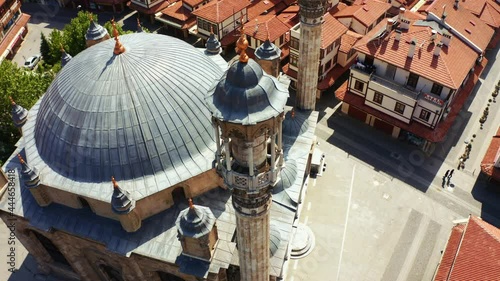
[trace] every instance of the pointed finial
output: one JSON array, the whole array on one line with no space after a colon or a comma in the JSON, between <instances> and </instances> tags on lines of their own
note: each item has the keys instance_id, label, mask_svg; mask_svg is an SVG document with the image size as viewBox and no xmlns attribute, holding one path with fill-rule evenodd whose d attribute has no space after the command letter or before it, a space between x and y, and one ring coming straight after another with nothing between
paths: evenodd
<instances>
[{"instance_id":1,"label":"pointed finial","mask_svg":"<svg viewBox=\"0 0 500 281\"><path fill-rule=\"evenodd\" d=\"M21 164L25 164L25 162L22 156L20 155L22 154L17 154L17 156Z\"/></svg>"},{"instance_id":2,"label":"pointed finial","mask_svg":"<svg viewBox=\"0 0 500 281\"><path fill-rule=\"evenodd\" d=\"M241 31L241 36L238 40L237 42L237 46L238 50L240 53L239 61L244 63L248 62L249 57L248 56L246 53L246 50L249 44L245 34L243 25L242 24Z\"/></svg>"},{"instance_id":3,"label":"pointed finial","mask_svg":"<svg viewBox=\"0 0 500 281\"><path fill-rule=\"evenodd\" d=\"M193 198L189 198L188 200L189 206L190 209L194 209L194 205L192 199Z\"/></svg>"},{"instance_id":4,"label":"pointed finial","mask_svg":"<svg viewBox=\"0 0 500 281\"><path fill-rule=\"evenodd\" d=\"M115 45L113 53L116 55L123 54L121 53L125 52L125 49L119 40L118 35L119 37L119 33L116 27L116 25L114 19L114 17L111 21L111 23L113 27L113 35L115 38Z\"/></svg>"},{"instance_id":5,"label":"pointed finial","mask_svg":"<svg viewBox=\"0 0 500 281\"><path fill-rule=\"evenodd\" d=\"M117 189L119 187L117 182L114 177L113 175L111 178L112 183L114 188Z\"/></svg>"},{"instance_id":6,"label":"pointed finial","mask_svg":"<svg viewBox=\"0 0 500 281\"><path fill-rule=\"evenodd\" d=\"M93 14L91 13L89 13L89 18L90 22L93 22Z\"/></svg>"},{"instance_id":7,"label":"pointed finial","mask_svg":"<svg viewBox=\"0 0 500 281\"><path fill-rule=\"evenodd\" d=\"M137 22L138 26L141 26L139 17L137 17Z\"/></svg>"},{"instance_id":8,"label":"pointed finial","mask_svg":"<svg viewBox=\"0 0 500 281\"><path fill-rule=\"evenodd\" d=\"M213 26L211 24L210 29L210 35L213 35L214 34L213 30Z\"/></svg>"},{"instance_id":9,"label":"pointed finial","mask_svg":"<svg viewBox=\"0 0 500 281\"><path fill-rule=\"evenodd\" d=\"M10 95L9 97L11 104L12 105L16 105L15 101L14 100Z\"/></svg>"},{"instance_id":10,"label":"pointed finial","mask_svg":"<svg viewBox=\"0 0 500 281\"><path fill-rule=\"evenodd\" d=\"M65 52L64 48L61 42L60 44L60 48L61 52Z\"/></svg>"},{"instance_id":11,"label":"pointed finial","mask_svg":"<svg viewBox=\"0 0 500 281\"><path fill-rule=\"evenodd\" d=\"M295 116L295 111L292 107L291 113L291 117L294 118Z\"/></svg>"}]
</instances>

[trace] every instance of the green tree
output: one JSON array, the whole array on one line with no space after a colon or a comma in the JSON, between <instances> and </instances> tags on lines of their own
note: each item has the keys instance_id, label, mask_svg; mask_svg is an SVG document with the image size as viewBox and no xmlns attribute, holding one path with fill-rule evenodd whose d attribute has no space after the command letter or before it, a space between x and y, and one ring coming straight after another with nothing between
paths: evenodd
<instances>
[{"instance_id":1,"label":"green tree","mask_svg":"<svg viewBox=\"0 0 500 281\"><path fill-rule=\"evenodd\" d=\"M49 48L50 49L48 57L44 57L45 62L50 65L54 65L58 62L60 61L62 53L61 50L61 45L66 48L63 43L64 43L63 39L63 35L61 31L55 29L50 33L50 37Z\"/></svg>"},{"instance_id":2,"label":"green tree","mask_svg":"<svg viewBox=\"0 0 500 281\"><path fill-rule=\"evenodd\" d=\"M65 25L63 29L63 40L65 43L65 51L71 55L75 55L83 51L86 47L86 42L85 35L90 25L90 18L97 23L98 20L97 15L84 11L80 11L75 18L72 19L69 24Z\"/></svg>"},{"instance_id":3,"label":"green tree","mask_svg":"<svg viewBox=\"0 0 500 281\"><path fill-rule=\"evenodd\" d=\"M119 35L134 33L134 31L127 30L123 30L123 26L118 23L115 23L116 27L117 30ZM113 37L113 27L111 23L111 21L107 21L104 26L108 32L111 37Z\"/></svg>"},{"instance_id":4,"label":"green tree","mask_svg":"<svg viewBox=\"0 0 500 281\"><path fill-rule=\"evenodd\" d=\"M11 116L11 108L9 96L13 98L16 103L29 110L47 89L54 78L50 75L41 75L35 72L23 69L9 61L5 60L0 64L0 90L0 106L3 110L0 111L0 164L1 166L15 149L15 143L19 140L20 134L18 130L13 124Z\"/></svg>"},{"instance_id":5,"label":"green tree","mask_svg":"<svg viewBox=\"0 0 500 281\"><path fill-rule=\"evenodd\" d=\"M41 34L41 39L40 52L43 57L48 57L50 52L50 48L49 43L46 37L42 32Z\"/></svg>"}]
</instances>

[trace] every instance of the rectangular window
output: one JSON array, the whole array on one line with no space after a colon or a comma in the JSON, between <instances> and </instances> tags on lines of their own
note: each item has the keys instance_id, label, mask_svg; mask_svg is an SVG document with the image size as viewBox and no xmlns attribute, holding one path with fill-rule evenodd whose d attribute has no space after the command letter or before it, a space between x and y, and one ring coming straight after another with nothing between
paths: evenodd
<instances>
[{"instance_id":1,"label":"rectangular window","mask_svg":"<svg viewBox=\"0 0 500 281\"><path fill-rule=\"evenodd\" d=\"M443 88L444 87L438 84L434 83L432 87L431 92L432 93L439 96L441 93Z\"/></svg>"},{"instance_id":2,"label":"rectangular window","mask_svg":"<svg viewBox=\"0 0 500 281\"><path fill-rule=\"evenodd\" d=\"M405 105L399 102L396 102L395 108L394 111L399 112L397 113L403 114L405 109Z\"/></svg>"},{"instance_id":3,"label":"rectangular window","mask_svg":"<svg viewBox=\"0 0 500 281\"><path fill-rule=\"evenodd\" d=\"M364 83L357 80L355 82L354 89L358 91L363 92L364 90Z\"/></svg>"},{"instance_id":4,"label":"rectangular window","mask_svg":"<svg viewBox=\"0 0 500 281\"><path fill-rule=\"evenodd\" d=\"M325 65L325 72L329 70L331 66L331 62L333 61L329 60Z\"/></svg>"},{"instance_id":5,"label":"rectangular window","mask_svg":"<svg viewBox=\"0 0 500 281\"><path fill-rule=\"evenodd\" d=\"M407 85L408 86L413 87L411 88L416 88L418 82L419 76L417 74L411 73L410 73L408 78Z\"/></svg>"},{"instance_id":6,"label":"rectangular window","mask_svg":"<svg viewBox=\"0 0 500 281\"><path fill-rule=\"evenodd\" d=\"M383 94L378 92L376 92L375 91L373 100L375 103L382 104L383 98Z\"/></svg>"},{"instance_id":7,"label":"rectangular window","mask_svg":"<svg viewBox=\"0 0 500 281\"><path fill-rule=\"evenodd\" d=\"M385 75L388 79L393 80L397 69L396 66L389 64L388 64Z\"/></svg>"},{"instance_id":8,"label":"rectangular window","mask_svg":"<svg viewBox=\"0 0 500 281\"><path fill-rule=\"evenodd\" d=\"M429 121L430 115L430 111L424 110L426 109L422 109L420 113L420 114L419 118L426 121Z\"/></svg>"},{"instance_id":9,"label":"rectangular window","mask_svg":"<svg viewBox=\"0 0 500 281\"><path fill-rule=\"evenodd\" d=\"M290 64L296 67L297 67L298 63L298 55L292 53L291 55L290 53Z\"/></svg>"},{"instance_id":10,"label":"rectangular window","mask_svg":"<svg viewBox=\"0 0 500 281\"><path fill-rule=\"evenodd\" d=\"M299 42L298 38L292 37L291 36L290 46L292 49L299 50Z\"/></svg>"}]
</instances>

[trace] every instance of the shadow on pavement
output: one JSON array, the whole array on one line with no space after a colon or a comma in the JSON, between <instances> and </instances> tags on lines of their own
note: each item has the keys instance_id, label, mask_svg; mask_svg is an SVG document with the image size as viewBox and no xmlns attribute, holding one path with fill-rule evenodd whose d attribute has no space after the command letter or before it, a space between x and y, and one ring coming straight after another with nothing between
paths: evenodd
<instances>
[{"instance_id":1,"label":"shadow on pavement","mask_svg":"<svg viewBox=\"0 0 500 281\"><path fill-rule=\"evenodd\" d=\"M492 182L488 181L487 175L480 174L477 179L471 193L474 199L482 203L481 210L481 218L485 221L495 226L500 228L500 189L497 183Z\"/></svg>"}]
</instances>

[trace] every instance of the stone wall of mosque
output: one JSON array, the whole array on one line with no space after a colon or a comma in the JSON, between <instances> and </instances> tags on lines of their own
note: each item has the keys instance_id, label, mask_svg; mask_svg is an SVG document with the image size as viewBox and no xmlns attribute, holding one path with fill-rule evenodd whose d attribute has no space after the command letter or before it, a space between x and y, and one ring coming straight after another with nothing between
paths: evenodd
<instances>
[{"instance_id":1,"label":"stone wall of mosque","mask_svg":"<svg viewBox=\"0 0 500 281\"><path fill-rule=\"evenodd\" d=\"M41 272L59 275L70 279L86 281L104 281L115 280L134 281L141 280L156 281L169 280L173 276L186 281L196 281L201 279L181 273L176 265L136 254L132 254L128 257L108 251L105 245L91 240L80 238L65 232L56 230L47 232L32 228L27 220L17 217L16 222L16 237L34 257ZM226 269L221 269L218 274L208 274L207 281L226 281ZM0 216L6 224L9 214L0 211ZM121 279L112 279L113 274L119 275ZM46 237L49 241L42 242ZM47 244L52 243L53 247Z\"/></svg>"}]
</instances>

